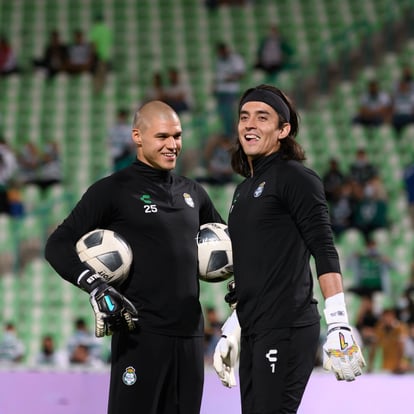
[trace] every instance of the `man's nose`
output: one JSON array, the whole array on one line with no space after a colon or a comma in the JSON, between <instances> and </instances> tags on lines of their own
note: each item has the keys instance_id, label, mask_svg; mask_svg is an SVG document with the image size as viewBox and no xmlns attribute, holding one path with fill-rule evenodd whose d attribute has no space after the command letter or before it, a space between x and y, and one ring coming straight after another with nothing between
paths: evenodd
<instances>
[{"instance_id":1,"label":"man's nose","mask_svg":"<svg viewBox=\"0 0 414 414\"><path fill-rule=\"evenodd\" d=\"M167 142L167 146L170 148L176 148L177 146L176 139L172 136L168 138Z\"/></svg>"}]
</instances>

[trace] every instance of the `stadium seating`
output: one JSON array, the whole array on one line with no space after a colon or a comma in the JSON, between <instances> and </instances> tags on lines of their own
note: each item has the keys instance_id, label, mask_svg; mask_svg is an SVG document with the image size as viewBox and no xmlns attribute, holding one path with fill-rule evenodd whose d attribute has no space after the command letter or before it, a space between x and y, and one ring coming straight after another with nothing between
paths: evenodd
<instances>
[{"instance_id":1,"label":"stadium seating","mask_svg":"<svg viewBox=\"0 0 414 414\"><path fill-rule=\"evenodd\" d=\"M278 22L295 47L300 70L280 74L279 87L291 92L307 73L317 73L321 68L319 59L323 51L325 63L336 61L347 50L360 43L367 32L374 33L401 16L412 1L390 2L386 0L348 0L335 3L329 0L285 0L281 1L257 0L242 7L221 7L215 11L207 11L202 1L180 0L169 2L162 0L104 0L105 17L113 29L116 43L112 68L104 92L94 96L89 75L72 78L60 73L52 82L46 82L43 73L31 71L31 59L41 54L50 29L58 27L64 39L69 42L73 30L79 27L87 31L99 4L93 1L73 0L1 1L0 27L10 38L24 70L22 74L0 79L0 127L12 146L17 148L28 139L41 144L52 138L58 142L62 154L64 185L51 192L44 201L32 187L24 189L24 198L29 214L22 222L0 215L0 319L19 322L18 328L28 347L30 359L39 347L41 334L52 331L58 336L59 343L63 344L76 317L82 316L91 321L91 311L86 297L74 287L60 279L41 257L40 252L48 232L56 226L91 182L109 172L110 162L106 145L106 133L113 121L118 107L127 107L132 111L142 100L154 70L177 66L191 85L195 106L194 114L182 116L186 138L186 148L197 149L202 147L202 139L219 128L211 93L215 42L225 39L245 57L250 69L253 65L257 44L270 22ZM381 247L399 263L394 278L397 291L404 286L414 244L413 235L407 232L407 215L404 192L401 182L401 167L414 158L413 128L408 128L398 144L389 127L380 128L372 138L362 128L350 126L350 121L367 78L374 72L385 87L389 87L397 76L403 63L413 64L414 43L410 42L399 54L389 53L379 68L363 70L354 81L341 82L329 96L313 100L311 108L302 110L300 140L306 150L309 165L322 175L331 155L340 155L340 167L347 168L358 146L365 145L371 157L380 168L390 199L390 217L393 223L388 233L378 235ZM201 298L204 306L216 306L223 319L229 311L223 300L226 283L210 284L201 282ZM221 213L226 218L233 187L207 188ZM345 259L361 242L358 234L351 231L338 241L340 256ZM21 273L16 274L22 245L25 253L37 252L37 257L26 264ZM260 73L250 70L242 86L260 83L263 79ZM344 274L347 284L352 276L345 268Z\"/></svg>"}]
</instances>

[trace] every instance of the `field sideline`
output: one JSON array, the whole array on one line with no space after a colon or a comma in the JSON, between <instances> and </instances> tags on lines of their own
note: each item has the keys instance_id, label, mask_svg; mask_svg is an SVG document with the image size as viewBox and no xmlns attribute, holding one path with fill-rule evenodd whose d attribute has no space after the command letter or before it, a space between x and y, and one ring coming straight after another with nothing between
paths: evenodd
<instances>
[{"instance_id":1,"label":"field sideline","mask_svg":"<svg viewBox=\"0 0 414 414\"><path fill-rule=\"evenodd\" d=\"M0 372L0 382L2 386L0 397L0 413L17 414L24 412L33 412L45 414L105 414L108 385L108 372L86 372L80 371L62 372L46 371L42 372L18 370L8 371L3 368ZM380 414L396 413L403 414L412 412L412 395L414 388L414 375L366 374L351 383L344 383L336 381L332 374L317 370L313 373L305 394L298 414L345 414L354 413L359 414L373 412ZM205 390L200 414L241 414L240 405L239 388L227 389L220 384L211 368L206 368Z\"/></svg>"}]
</instances>

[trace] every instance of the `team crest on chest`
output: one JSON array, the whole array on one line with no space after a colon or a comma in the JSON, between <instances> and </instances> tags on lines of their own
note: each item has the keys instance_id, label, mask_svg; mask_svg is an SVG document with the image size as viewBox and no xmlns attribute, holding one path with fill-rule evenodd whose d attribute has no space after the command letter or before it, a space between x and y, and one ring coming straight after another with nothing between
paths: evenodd
<instances>
[{"instance_id":1,"label":"team crest on chest","mask_svg":"<svg viewBox=\"0 0 414 414\"><path fill-rule=\"evenodd\" d=\"M135 370L132 366L128 366L122 376L122 381L123 381L125 385L131 386L132 385L136 383L137 377L135 371Z\"/></svg>"},{"instance_id":2,"label":"team crest on chest","mask_svg":"<svg viewBox=\"0 0 414 414\"><path fill-rule=\"evenodd\" d=\"M255 198L256 198L260 197L263 192L265 184L267 183L265 181L259 184L259 185L254 192L254 194L253 194Z\"/></svg>"},{"instance_id":3,"label":"team crest on chest","mask_svg":"<svg viewBox=\"0 0 414 414\"><path fill-rule=\"evenodd\" d=\"M185 202L186 202L186 204L192 208L196 207L195 206L194 202L190 194L187 193L183 193L183 197Z\"/></svg>"}]
</instances>

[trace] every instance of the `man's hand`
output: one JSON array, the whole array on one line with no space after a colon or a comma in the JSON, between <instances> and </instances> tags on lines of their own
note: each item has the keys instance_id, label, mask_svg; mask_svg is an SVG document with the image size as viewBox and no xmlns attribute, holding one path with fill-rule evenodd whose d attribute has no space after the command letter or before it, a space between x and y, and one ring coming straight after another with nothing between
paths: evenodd
<instances>
[{"instance_id":1,"label":"man's hand","mask_svg":"<svg viewBox=\"0 0 414 414\"><path fill-rule=\"evenodd\" d=\"M92 272L87 272L79 278L78 284L90 294L90 302L95 314L95 333L96 337L101 337L109 335L125 326L130 330L135 329L135 325L138 320L138 313L134 305L125 297L117 291L114 287L110 286L104 281L102 277Z\"/></svg>"},{"instance_id":2,"label":"man's hand","mask_svg":"<svg viewBox=\"0 0 414 414\"><path fill-rule=\"evenodd\" d=\"M213 366L223 385L230 388L237 385L236 384L234 369L238 359L239 353L240 334L241 332L240 326L238 321L236 311L233 311L232 315L226 321L222 328L223 335L216 346L213 358Z\"/></svg>"},{"instance_id":3,"label":"man's hand","mask_svg":"<svg viewBox=\"0 0 414 414\"><path fill-rule=\"evenodd\" d=\"M329 371L333 371L338 380L353 381L355 378L363 373L362 368L366 366L364 358L361 351L352 334L352 331L348 324L334 324L328 326L327 340L323 347L323 368Z\"/></svg>"},{"instance_id":4,"label":"man's hand","mask_svg":"<svg viewBox=\"0 0 414 414\"><path fill-rule=\"evenodd\" d=\"M343 292L335 295L326 299L324 313L328 328L327 340L323 347L323 369L333 371L338 380L353 381L358 376L362 374L362 368L366 366L364 358L360 348L353 337L351 329L349 325Z\"/></svg>"}]
</instances>

